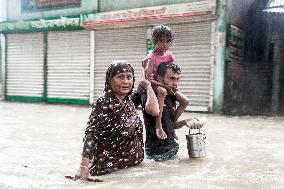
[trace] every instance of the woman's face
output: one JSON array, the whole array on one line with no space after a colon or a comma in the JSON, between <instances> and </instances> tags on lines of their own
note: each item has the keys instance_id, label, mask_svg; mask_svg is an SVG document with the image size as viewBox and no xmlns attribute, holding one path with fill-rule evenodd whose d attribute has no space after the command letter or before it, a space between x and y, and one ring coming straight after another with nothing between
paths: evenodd
<instances>
[{"instance_id":1,"label":"woman's face","mask_svg":"<svg viewBox=\"0 0 284 189\"><path fill-rule=\"evenodd\" d=\"M133 74L130 72L126 72L124 73L120 73L116 75L110 79L110 84L113 91L117 97L121 100L131 91L133 84Z\"/></svg>"}]
</instances>

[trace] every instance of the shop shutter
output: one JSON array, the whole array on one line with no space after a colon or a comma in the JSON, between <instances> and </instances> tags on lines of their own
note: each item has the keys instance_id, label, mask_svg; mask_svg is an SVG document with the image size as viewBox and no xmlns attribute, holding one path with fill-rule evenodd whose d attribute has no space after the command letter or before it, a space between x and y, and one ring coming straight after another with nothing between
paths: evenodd
<instances>
[{"instance_id":1,"label":"shop shutter","mask_svg":"<svg viewBox=\"0 0 284 189\"><path fill-rule=\"evenodd\" d=\"M211 111L212 107L212 91L213 85L212 78L212 54L214 57L214 51L212 47L212 39L214 35L212 35L212 30L214 31L213 27L212 22L206 21L208 22L202 21L198 23L194 23L171 25L170 26L174 34L174 41L173 46L171 49L176 59L176 63L180 66L182 72L182 76L179 87L180 91L190 99L190 105L187 110L194 111Z\"/></svg>"},{"instance_id":2,"label":"shop shutter","mask_svg":"<svg viewBox=\"0 0 284 189\"><path fill-rule=\"evenodd\" d=\"M2 56L1 41L1 37L2 37L0 33L0 100L3 94L2 87Z\"/></svg>"},{"instance_id":3,"label":"shop shutter","mask_svg":"<svg viewBox=\"0 0 284 189\"><path fill-rule=\"evenodd\" d=\"M48 37L47 76L47 101L52 102L70 102L79 103L88 104L89 99L90 59L90 31L56 31L48 33Z\"/></svg>"},{"instance_id":4,"label":"shop shutter","mask_svg":"<svg viewBox=\"0 0 284 189\"><path fill-rule=\"evenodd\" d=\"M279 54L280 52L280 76L279 80L280 90L280 103L279 101L280 109L279 107L280 112L284 113L284 40L282 37L282 43L280 47Z\"/></svg>"},{"instance_id":5,"label":"shop shutter","mask_svg":"<svg viewBox=\"0 0 284 189\"><path fill-rule=\"evenodd\" d=\"M144 57L146 53L146 36L147 30L145 26L140 28L131 28L111 29L99 30L95 31L95 75L94 73L95 81L95 88L94 95L95 99L102 95L105 83L105 77L106 71L108 67L113 60L125 60L129 62L133 67L135 71L135 77L137 81L142 71L141 61ZM135 87L137 87L137 83L136 81Z\"/></svg>"},{"instance_id":6,"label":"shop shutter","mask_svg":"<svg viewBox=\"0 0 284 189\"><path fill-rule=\"evenodd\" d=\"M43 69L44 56L43 49L43 33L29 33L27 34L9 34L7 37L7 94L7 99L14 98L32 100L42 100L43 94L43 82L44 84Z\"/></svg>"}]
</instances>

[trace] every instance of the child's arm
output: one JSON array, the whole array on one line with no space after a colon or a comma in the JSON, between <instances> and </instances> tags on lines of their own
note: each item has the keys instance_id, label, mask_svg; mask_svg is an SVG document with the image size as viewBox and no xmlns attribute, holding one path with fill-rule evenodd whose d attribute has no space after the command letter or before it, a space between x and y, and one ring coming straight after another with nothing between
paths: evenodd
<instances>
[{"instance_id":1,"label":"child's arm","mask_svg":"<svg viewBox=\"0 0 284 189\"><path fill-rule=\"evenodd\" d=\"M176 110L175 113L175 121L179 120L178 119L185 110L189 104L189 99L179 91L178 91L175 93L176 99L179 103L179 105Z\"/></svg>"}]
</instances>

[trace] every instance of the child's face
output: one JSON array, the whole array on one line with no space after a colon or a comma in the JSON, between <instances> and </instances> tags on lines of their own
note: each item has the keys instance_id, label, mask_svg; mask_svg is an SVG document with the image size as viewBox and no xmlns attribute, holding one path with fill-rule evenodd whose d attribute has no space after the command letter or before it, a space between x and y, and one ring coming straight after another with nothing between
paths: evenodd
<instances>
[{"instance_id":1,"label":"child's face","mask_svg":"<svg viewBox=\"0 0 284 189\"><path fill-rule=\"evenodd\" d=\"M167 36L161 36L154 45L156 51L162 52L166 52L169 48L172 43L171 39L166 37Z\"/></svg>"}]
</instances>

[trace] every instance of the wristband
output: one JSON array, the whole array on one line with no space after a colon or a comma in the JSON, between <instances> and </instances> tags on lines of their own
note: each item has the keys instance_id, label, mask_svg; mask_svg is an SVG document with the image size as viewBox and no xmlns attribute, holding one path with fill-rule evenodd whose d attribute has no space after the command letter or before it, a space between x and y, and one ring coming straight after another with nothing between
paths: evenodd
<instances>
[{"instance_id":1,"label":"wristband","mask_svg":"<svg viewBox=\"0 0 284 189\"><path fill-rule=\"evenodd\" d=\"M88 169L88 166L86 166L80 165L80 168L83 168Z\"/></svg>"}]
</instances>

